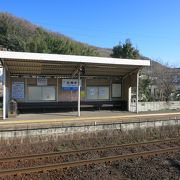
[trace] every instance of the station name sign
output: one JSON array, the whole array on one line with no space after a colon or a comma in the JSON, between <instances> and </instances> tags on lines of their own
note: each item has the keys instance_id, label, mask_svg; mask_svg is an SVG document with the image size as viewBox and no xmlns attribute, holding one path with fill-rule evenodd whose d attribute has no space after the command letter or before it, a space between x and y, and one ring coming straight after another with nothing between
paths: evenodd
<instances>
[{"instance_id":1,"label":"station name sign","mask_svg":"<svg viewBox=\"0 0 180 180\"><path fill-rule=\"evenodd\" d=\"M78 90L78 79L62 79L62 89L64 90L68 90L73 91ZM80 84L81 86L81 82L80 80Z\"/></svg>"}]
</instances>

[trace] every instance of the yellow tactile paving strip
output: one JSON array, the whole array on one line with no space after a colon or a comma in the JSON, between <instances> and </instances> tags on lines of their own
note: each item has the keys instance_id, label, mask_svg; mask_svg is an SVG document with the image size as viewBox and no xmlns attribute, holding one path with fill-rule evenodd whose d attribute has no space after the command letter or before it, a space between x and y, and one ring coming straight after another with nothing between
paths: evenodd
<instances>
[{"instance_id":1,"label":"yellow tactile paving strip","mask_svg":"<svg viewBox=\"0 0 180 180\"><path fill-rule=\"evenodd\" d=\"M142 114L136 114L120 115L108 116L84 117L74 117L62 118L48 119L30 120L32 119L26 120L4 120L0 121L0 125L5 125L26 124L47 123L53 124L51 123L61 123L66 124L74 122L76 123L85 122L89 122L94 121L98 123L99 122L104 122L116 120L122 120L135 118L141 120L142 118L142 120L146 118L152 118L152 119L156 117L156 118L161 117L167 118L174 117L180 117L180 112L176 112L172 113L166 113Z\"/></svg>"}]
</instances>

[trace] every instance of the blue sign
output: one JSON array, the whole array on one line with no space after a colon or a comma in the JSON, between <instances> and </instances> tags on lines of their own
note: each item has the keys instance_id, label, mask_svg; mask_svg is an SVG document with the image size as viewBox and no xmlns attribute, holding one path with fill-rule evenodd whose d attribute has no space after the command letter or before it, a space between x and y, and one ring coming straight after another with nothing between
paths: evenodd
<instances>
[{"instance_id":1,"label":"blue sign","mask_svg":"<svg viewBox=\"0 0 180 180\"><path fill-rule=\"evenodd\" d=\"M63 90L74 91L78 90L78 87L62 87Z\"/></svg>"},{"instance_id":2,"label":"blue sign","mask_svg":"<svg viewBox=\"0 0 180 180\"><path fill-rule=\"evenodd\" d=\"M62 79L62 89L65 90L70 91L74 91L78 90L78 79ZM81 86L81 82L80 80L80 84Z\"/></svg>"}]
</instances>

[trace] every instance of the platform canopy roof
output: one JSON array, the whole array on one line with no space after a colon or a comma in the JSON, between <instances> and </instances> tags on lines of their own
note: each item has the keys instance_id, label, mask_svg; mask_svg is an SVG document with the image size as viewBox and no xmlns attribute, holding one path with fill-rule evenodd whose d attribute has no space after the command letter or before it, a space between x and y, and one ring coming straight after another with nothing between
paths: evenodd
<instances>
[{"instance_id":1,"label":"platform canopy roof","mask_svg":"<svg viewBox=\"0 0 180 180\"><path fill-rule=\"evenodd\" d=\"M0 57L2 64L7 70L11 75L34 75L38 76L43 75L66 75L71 76L76 75L77 69L82 66L85 68L85 75L88 76L124 76L133 71L137 70L142 67L146 66L150 66L150 61L148 60L121 59L115 58L96 57L88 56L64 55L56 54L34 53L20 52L4 51L0 51Z\"/></svg>"}]
</instances>

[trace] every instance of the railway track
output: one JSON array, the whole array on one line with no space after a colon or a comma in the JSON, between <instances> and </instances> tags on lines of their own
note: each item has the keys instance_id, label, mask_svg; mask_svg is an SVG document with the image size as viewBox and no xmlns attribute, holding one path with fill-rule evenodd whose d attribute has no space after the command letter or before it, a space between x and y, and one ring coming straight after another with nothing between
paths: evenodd
<instances>
[{"instance_id":1,"label":"railway track","mask_svg":"<svg viewBox=\"0 0 180 180\"><path fill-rule=\"evenodd\" d=\"M52 170L59 169L65 169L67 168L79 166L93 164L97 164L101 163L114 161L124 159L126 159L143 156L141 157L157 154L162 154L160 153L179 151L180 149L179 144L178 147L169 148L152 151L143 152L126 154L122 155L103 157L95 159L83 160L77 160L69 162L53 163L52 165L51 161L49 164L43 165L33 165L26 167L14 169L10 169L0 170L0 176L12 175L26 173L30 173L35 172ZM134 147L138 146L138 147L146 145L160 145L173 142L179 142L180 138L178 137L179 138L175 138L160 140L150 141L146 142L136 143L125 144L113 146L109 146L94 148L85 149L68 151L69 152L54 152L48 153L36 154L21 156L17 156L5 158L1 158L0 161L1 164L10 162L11 163L16 162L20 162L30 160L42 160L43 158L56 157L71 156L69 155L77 154L79 155L84 153L99 152L114 149L123 148Z\"/></svg>"},{"instance_id":2,"label":"railway track","mask_svg":"<svg viewBox=\"0 0 180 180\"><path fill-rule=\"evenodd\" d=\"M133 153L122 155L113 156L100 158L93 159L87 160L83 160L71 162L60 163L45 165L32 167L24 168L12 169L8 170L4 170L0 171L0 175L1 177L4 176L14 175L26 173L26 174L35 172L50 171L60 169L64 169L71 168L79 166L94 164L97 164L116 161L120 160L136 158L141 157L146 157L158 155L166 153L178 152L180 151L180 147L174 147L172 148L168 148L150 151L146 151L138 153Z\"/></svg>"},{"instance_id":3,"label":"railway track","mask_svg":"<svg viewBox=\"0 0 180 180\"><path fill-rule=\"evenodd\" d=\"M100 147L84 149L68 151L64 151L54 152L47 153L35 154L29 155L17 156L2 158L0 158L0 163L10 162L13 161L26 160L38 158L42 158L58 156L62 156L76 154L85 153L102 151L114 149L130 147L140 146L147 145L159 144L164 143L168 143L173 142L180 141L180 140L179 136L178 138L174 138L161 140L157 140L144 142L134 143L127 144L115 145Z\"/></svg>"}]
</instances>

